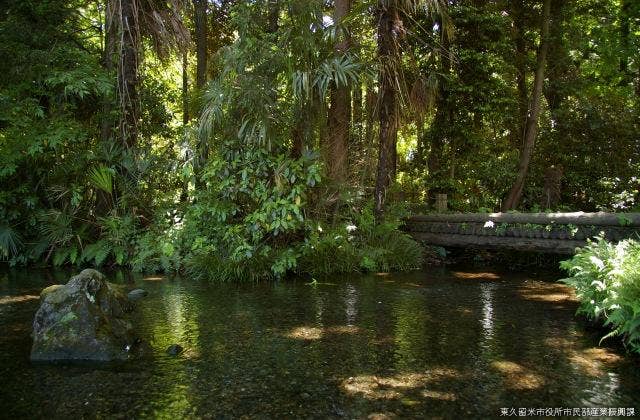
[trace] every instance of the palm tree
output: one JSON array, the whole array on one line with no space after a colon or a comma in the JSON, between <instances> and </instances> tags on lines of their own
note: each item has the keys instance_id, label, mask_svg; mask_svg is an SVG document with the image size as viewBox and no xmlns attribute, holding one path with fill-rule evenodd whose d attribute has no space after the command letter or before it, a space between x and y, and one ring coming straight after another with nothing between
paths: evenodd
<instances>
[{"instance_id":1,"label":"palm tree","mask_svg":"<svg viewBox=\"0 0 640 420\"><path fill-rule=\"evenodd\" d=\"M446 16L446 2L442 0L378 0L376 10L378 33L378 58L379 62L378 83L379 87L378 98L378 108L380 129L379 134L379 140L378 161L374 196L375 212L378 219L382 216L384 209L385 196L390 185L396 174L397 152L396 148L399 117L399 106L406 91L401 60L402 54L401 43L406 34L404 19L413 15L422 9L428 13ZM448 25L446 18L441 20L444 25Z\"/></svg>"},{"instance_id":2,"label":"palm tree","mask_svg":"<svg viewBox=\"0 0 640 420\"><path fill-rule=\"evenodd\" d=\"M109 70L114 63L117 71L117 95L120 112L120 120L118 124L118 135L124 150L132 150L136 147L138 134L138 122L140 118L139 73L142 57L141 52L141 41L144 35L150 37L157 54L164 58L173 47L184 50L189 40L189 34L183 24L180 12L186 0L161 1L157 0L107 0L105 22L106 32L104 65ZM109 130L103 127L103 139Z\"/></svg>"},{"instance_id":3,"label":"palm tree","mask_svg":"<svg viewBox=\"0 0 640 420\"><path fill-rule=\"evenodd\" d=\"M337 84L331 89L330 96L330 109L328 119L328 149L329 149L327 166L329 179L335 183L340 184L344 181L347 171L347 155L350 126L350 104L351 100L350 87L344 84ZM338 28L343 29L342 24L345 17L349 12L351 5L351 0L335 0L334 5L334 23ZM347 31L343 30L343 34L336 42L335 49L338 56L345 54L349 47L349 37Z\"/></svg>"}]
</instances>

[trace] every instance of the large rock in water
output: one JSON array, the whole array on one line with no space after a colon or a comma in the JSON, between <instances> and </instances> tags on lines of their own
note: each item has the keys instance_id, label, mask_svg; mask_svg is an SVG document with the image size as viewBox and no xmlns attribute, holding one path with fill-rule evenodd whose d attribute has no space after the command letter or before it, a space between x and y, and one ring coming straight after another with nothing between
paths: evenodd
<instances>
[{"instance_id":1,"label":"large rock in water","mask_svg":"<svg viewBox=\"0 0 640 420\"><path fill-rule=\"evenodd\" d=\"M126 296L114 285L106 281L104 276L96 270L86 269L79 274L71 278L67 284L50 286L41 292L41 305L36 314L33 326L33 337L34 341L31 353L31 360L38 361L81 360L102 361L125 360L128 356L128 351L134 340L132 325L125 315L130 306Z\"/></svg>"}]
</instances>

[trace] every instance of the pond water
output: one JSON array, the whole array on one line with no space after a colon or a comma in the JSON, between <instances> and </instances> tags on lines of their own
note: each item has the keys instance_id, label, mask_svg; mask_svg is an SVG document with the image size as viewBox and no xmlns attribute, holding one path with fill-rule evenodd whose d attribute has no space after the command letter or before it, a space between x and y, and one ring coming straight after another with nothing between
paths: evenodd
<instances>
[{"instance_id":1,"label":"pond water","mask_svg":"<svg viewBox=\"0 0 640 420\"><path fill-rule=\"evenodd\" d=\"M554 275L514 273L453 267L422 272L335 278L311 286L302 280L277 283L216 285L160 276L142 276L125 280L148 291L150 295L139 302L134 316L139 334L149 347L137 360L115 365L36 365L29 363L31 321L38 306L38 294L45 285L67 282L68 275L34 271L0 273L0 417L109 418L234 418L242 416L264 418L311 418L474 417L501 416L502 410L577 409L636 409L640 408L640 360L618 349L598 347L598 337L575 320L576 301L568 289L554 282ZM176 342L186 349L178 358L166 355L165 349Z\"/></svg>"}]
</instances>

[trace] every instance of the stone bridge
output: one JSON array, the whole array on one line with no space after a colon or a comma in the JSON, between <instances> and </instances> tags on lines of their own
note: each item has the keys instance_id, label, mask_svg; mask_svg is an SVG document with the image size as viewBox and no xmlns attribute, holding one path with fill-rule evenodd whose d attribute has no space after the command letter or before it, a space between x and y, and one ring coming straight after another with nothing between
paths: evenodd
<instances>
[{"instance_id":1,"label":"stone bridge","mask_svg":"<svg viewBox=\"0 0 640 420\"><path fill-rule=\"evenodd\" d=\"M574 213L442 213L412 216L405 219L404 230L417 240L425 244L452 247L497 248L565 254L573 254L576 248L585 245L587 239L603 234L606 239L614 242L629 238L640 238L640 213L592 213L576 212Z\"/></svg>"}]
</instances>

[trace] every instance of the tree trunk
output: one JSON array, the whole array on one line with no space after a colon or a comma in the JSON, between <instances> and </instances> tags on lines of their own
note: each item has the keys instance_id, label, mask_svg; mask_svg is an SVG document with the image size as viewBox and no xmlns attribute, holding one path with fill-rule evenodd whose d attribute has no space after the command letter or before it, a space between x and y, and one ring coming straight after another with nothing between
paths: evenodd
<instances>
[{"instance_id":1,"label":"tree trunk","mask_svg":"<svg viewBox=\"0 0 640 420\"><path fill-rule=\"evenodd\" d=\"M619 69L621 76L620 86L627 86L631 79L631 75L629 71L629 64L630 44L629 40L630 34L630 20L631 4L629 0L621 0L619 19L620 25L620 47L621 53L619 63Z\"/></svg>"},{"instance_id":2,"label":"tree trunk","mask_svg":"<svg viewBox=\"0 0 640 420\"><path fill-rule=\"evenodd\" d=\"M307 117L307 113L305 109L305 105L301 104L299 107L299 112L293 126L292 131L292 141L291 158L298 159L302 157L304 149L304 140L306 132L305 128L308 123Z\"/></svg>"},{"instance_id":3,"label":"tree trunk","mask_svg":"<svg viewBox=\"0 0 640 420\"><path fill-rule=\"evenodd\" d=\"M113 72L115 63L117 31L116 30L113 0L105 0L105 15L104 46L102 61L103 68L110 74ZM114 130L114 121L112 118L113 104L111 95L106 95L102 100L102 110L100 132L100 140L102 144L108 144L112 141L112 137ZM95 214L98 216L105 216L109 211L112 203L108 193L100 189L96 189L96 203Z\"/></svg>"},{"instance_id":4,"label":"tree trunk","mask_svg":"<svg viewBox=\"0 0 640 420\"><path fill-rule=\"evenodd\" d=\"M449 77L451 73L452 65L450 46L450 40L444 33L442 26L442 22L439 22L442 46L439 51L439 60L440 72L442 76L438 83L438 91L436 107L436 111L430 135L429 152L427 163L430 178L434 184L439 184L445 179L446 175L442 169L443 156L445 143L449 143L453 149L451 130L453 123L454 112L450 98L450 88L448 84ZM441 193L446 192L442 187L437 187L432 190L433 193Z\"/></svg>"},{"instance_id":5,"label":"tree trunk","mask_svg":"<svg viewBox=\"0 0 640 420\"><path fill-rule=\"evenodd\" d=\"M361 184L368 184L373 177L373 175L377 161L377 146L374 142L376 118L378 114L377 109L377 95L371 86L366 86L364 98L364 125L363 142L358 151L358 156L362 163Z\"/></svg>"},{"instance_id":6,"label":"tree trunk","mask_svg":"<svg viewBox=\"0 0 640 420\"><path fill-rule=\"evenodd\" d=\"M516 72L516 82L518 97L518 113L513 137L513 145L518 147L524 135L527 117L528 97L526 82L526 73L527 67L526 63L527 53L525 38L525 26L523 6L517 2L513 2L514 6L513 14L514 18L514 26L513 35L515 46L515 55L514 60Z\"/></svg>"},{"instance_id":7,"label":"tree trunk","mask_svg":"<svg viewBox=\"0 0 640 420\"><path fill-rule=\"evenodd\" d=\"M378 0L378 55L381 66L379 73L379 95L378 99L380 128L378 149L378 161L374 197L376 218L379 219L383 216L387 190L395 176L396 147L398 126L398 101L396 89L397 69L400 64L400 51L398 47L399 38L404 32L395 1Z\"/></svg>"},{"instance_id":8,"label":"tree trunk","mask_svg":"<svg viewBox=\"0 0 640 420\"><path fill-rule=\"evenodd\" d=\"M140 58L139 54L140 38L138 15L138 10L136 0L121 0L119 37L120 35L120 60L118 68L118 94L122 113L120 127L122 145L127 150L133 150L137 144L138 128L138 122L140 115L140 106L138 89L139 81L139 66Z\"/></svg>"},{"instance_id":9,"label":"tree trunk","mask_svg":"<svg viewBox=\"0 0 640 420\"><path fill-rule=\"evenodd\" d=\"M115 62L116 46L116 26L114 23L114 6L112 3L113 0L105 0L105 20L104 43L104 48L102 62L103 67L109 74L113 71ZM107 96L103 99L100 138L103 143L110 142L113 130L113 122L111 118L112 106L111 98Z\"/></svg>"},{"instance_id":10,"label":"tree trunk","mask_svg":"<svg viewBox=\"0 0 640 420\"><path fill-rule=\"evenodd\" d=\"M208 0L193 0L194 10L194 15L196 51L196 85L197 89L202 89L206 83L207 69L207 49L208 37L207 10ZM196 158L194 163L195 181L195 186L196 190L201 190L204 186L201 177L202 170L208 158L208 146L205 139L198 138L198 143L196 149Z\"/></svg>"},{"instance_id":11,"label":"tree trunk","mask_svg":"<svg viewBox=\"0 0 640 420\"><path fill-rule=\"evenodd\" d=\"M362 105L363 96L362 95L362 87L359 83L358 85L354 87L352 97L352 118L351 125L353 132L355 138L360 142L362 141L363 112Z\"/></svg>"},{"instance_id":12,"label":"tree trunk","mask_svg":"<svg viewBox=\"0 0 640 420\"><path fill-rule=\"evenodd\" d=\"M563 40L563 24L565 12L566 0L554 0L551 6L551 17L549 33L549 42L546 74L547 84L543 90L547 101L553 122L556 126L557 131L562 132L562 129L558 125L562 123L562 119L557 116L563 102L567 95L564 81L569 73L568 64L572 61L569 52Z\"/></svg>"},{"instance_id":13,"label":"tree trunk","mask_svg":"<svg viewBox=\"0 0 640 420\"><path fill-rule=\"evenodd\" d=\"M207 13L207 0L193 0L195 16L196 50L196 85L199 90L206 84L207 64L207 50L208 36Z\"/></svg>"},{"instance_id":14,"label":"tree trunk","mask_svg":"<svg viewBox=\"0 0 640 420\"><path fill-rule=\"evenodd\" d=\"M278 0L268 0L268 17L267 15L268 23L267 32L271 34L275 34L278 30L278 22L280 11L280 6Z\"/></svg>"},{"instance_id":15,"label":"tree trunk","mask_svg":"<svg viewBox=\"0 0 640 420\"><path fill-rule=\"evenodd\" d=\"M516 179L509 192L502 207L503 211L514 209L519 205L521 198L533 151L538 129L538 118L540 110L540 99L541 99L549 40L550 6L552 0L544 0L541 30L541 42L538 53L534 83L524 135L523 142L523 146L520 152L520 160Z\"/></svg>"},{"instance_id":16,"label":"tree trunk","mask_svg":"<svg viewBox=\"0 0 640 420\"><path fill-rule=\"evenodd\" d=\"M182 89L183 111L183 125L187 125L190 121L189 108L188 82L188 51L185 50L183 53L182 62Z\"/></svg>"},{"instance_id":17,"label":"tree trunk","mask_svg":"<svg viewBox=\"0 0 640 420\"><path fill-rule=\"evenodd\" d=\"M336 184L342 184L345 180L347 172L347 152L349 135L351 111L350 106L351 98L349 86L339 85L335 84L331 90L330 97L330 108L328 118L328 129L329 133L328 142L329 149L327 165L329 180ZM350 7L350 0L335 0L334 5L334 25L342 25L343 18L348 14ZM349 37L346 33L339 37L335 47L336 54L339 55L345 54L349 47Z\"/></svg>"}]
</instances>

